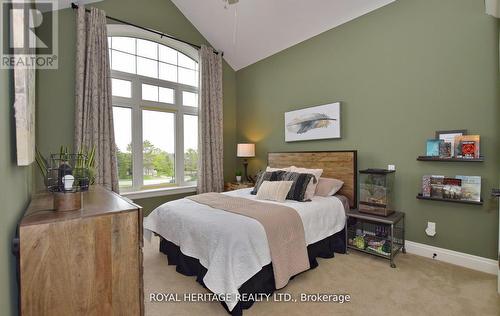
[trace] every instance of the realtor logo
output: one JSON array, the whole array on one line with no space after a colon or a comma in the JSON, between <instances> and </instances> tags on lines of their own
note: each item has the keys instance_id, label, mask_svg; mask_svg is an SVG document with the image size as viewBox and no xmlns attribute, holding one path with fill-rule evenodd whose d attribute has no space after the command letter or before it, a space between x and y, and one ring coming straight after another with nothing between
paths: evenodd
<instances>
[{"instance_id":1,"label":"realtor logo","mask_svg":"<svg viewBox=\"0 0 500 316\"><path fill-rule=\"evenodd\" d=\"M58 13L57 0L0 0L1 4L0 10L1 17L1 21L8 21L8 23L1 22L0 27L1 33L0 48L0 69L26 68L53 69L58 68Z\"/></svg>"}]
</instances>

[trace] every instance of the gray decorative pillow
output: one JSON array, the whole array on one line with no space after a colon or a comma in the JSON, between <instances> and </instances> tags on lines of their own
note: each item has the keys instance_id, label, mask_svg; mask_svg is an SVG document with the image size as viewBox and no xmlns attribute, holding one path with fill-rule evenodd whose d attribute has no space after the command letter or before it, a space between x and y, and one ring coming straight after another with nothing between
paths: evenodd
<instances>
[{"instance_id":1,"label":"gray decorative pillow","mask_svg":"<svg viewBox=\"0 0 500 316\"><path fill-rule=\"evenodd\" d=\"M308 185L311 181L315 181L315 177L313 174L307 173L286 172L281 175L280 181L294 181L289 192L288 191L287 199L292 200L303 202L304 201L310 201L306 197L306 192Z\"/></svg>"},{"instance_id":2,"label":"gray decorative pillow","mask_svg":"<svg viewBox=\"0 0 500 316\"><path fill-rule=\"evenodd\" d=\"M260 187L264 181L280 181L281 179L281 175L285 173L285 171L276 171L270 172L262 171L257 175L256 182L254 188L251 192L252 195L256 195Z\"/></svg>"}]
</instances>

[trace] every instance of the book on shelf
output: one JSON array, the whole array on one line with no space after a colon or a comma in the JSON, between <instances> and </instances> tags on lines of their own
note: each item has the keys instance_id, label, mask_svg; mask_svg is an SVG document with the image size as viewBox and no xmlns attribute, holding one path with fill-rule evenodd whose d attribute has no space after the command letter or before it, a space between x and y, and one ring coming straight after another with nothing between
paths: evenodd
<instances>
[{"instance_id":1,"label":"book on shelf","mask_svg":"<svg viewBox=\"0 0 500 316\"><path fill-rule=\"evenodd\" d=\"M462 183L461 179L455 178L444 178L443 183L443 198L447 199L460 200L462 196Z\"/></svg>"},{"instance_id":2,"label":"book on shelf","mask_svg":"<svg viewBox=\"0 0 500 316\"><path fill-rule=\"evenodd\" d=\"M426 197L430 197L431 195L431 176L429 175L424 175L422 178L422 196Z\"/></svg>"},{"instance_id":3,"label":"book on shelf","mask_svg":"<svg viewBox=\"0 0 500 316\"><path fill-rule=\"evenodd\" d=\"M461 180L461 199L463 200L481 202L481 176L466 176L458 175L454 178Z\"/></svg>"},{"instance_id":4,"label":"book on shelf","mask_svg":"<svg viewBox=\"0 0 500 316\"><path fill-rule=\"evenodd\" d=\"M442 158L450 158L452 157L451 150L451 143L442 141L439 144L439 157Z\"/></svg>"},{"instance_id":5,"label":"book on shelf","mask_svg":"<svg viewBox=\"0 0 500 316\"><path fill-rule=\"evenodd\" d=\"M455 157L455 136L462 135L463 135L461 131L457 131L456 133L448 133L440 134L438 138L444 141L444 143L449 143L450 149L450 157Z\"/></svg>"},{"instance_id":6,"label":"book on shelf","mask_svg":"<svg viewBox=\"0 0 500 316\"><path fill-rule=\"evenodd\" d=\"M440 143L444 143L444 141L443 140L435 139L428 139L426 145L426 155L429 156L439 156L440 152Z\"/></svg>"},{"instance_id":7,"label":"book on shelf","mask_svg":"<svg viewBox=\"0 0 500 316\"><path fill-rule=\"evenodd\" d=\"M454 142L455 147L454 150L456 158L476 159L480 159L480 135L464 135L460 136L456 136Z\"/></svg>"},{"instance_id":8,"label":"book on shelf","mask_svg":"<svg viewBox=\"0 0 500 316\"><path fill-rule=\"evenodd\" d=\"M444 176L438 175L432 175L430 178L431 194L430 196L434 198L443 198Z\"/></svg>"},{"instance_id":9,"label":"book on shelf","mask_svg":"<svg viewBox=\"0 0 500 316\"><path fill-rule=\"evenodd\" d=\"M475 157L476 147L476 143L473 141L463 141L461 146L462 156L465 158L477 158Z\"/></svg>"}]
</instances>

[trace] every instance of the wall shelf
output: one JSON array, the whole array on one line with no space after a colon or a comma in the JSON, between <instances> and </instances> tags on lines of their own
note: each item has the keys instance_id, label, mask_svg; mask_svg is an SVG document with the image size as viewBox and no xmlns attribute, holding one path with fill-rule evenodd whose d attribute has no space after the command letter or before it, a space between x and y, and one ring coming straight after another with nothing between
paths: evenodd
<instances>
[{"instance_id":1,"label":"wall shelf","mask_svg":"<svg viewBox=\"0 0 500 316\"><path fill-rule=\"evenodd\" d=\"M418 156L417 159L419 161L430 161L449 162L484 162L484 157L480 155L480 158L441 158L438 156Z\"/></svg>"},{"instance_id":2,"label":"wall shelf","mask_svg":"<svg viewBox=\"0 0 500 316\"><path fill-rule=\"evenodd\" d=\"M473 201L461 200L447 199L443 198L427 197L422 196L422 194L420 193L415 197L418 199L423 200L427 200L440 201L465 204L476 205L483 205L483 201L481 198L481 201Z\"/></svg>"}]
</instances>

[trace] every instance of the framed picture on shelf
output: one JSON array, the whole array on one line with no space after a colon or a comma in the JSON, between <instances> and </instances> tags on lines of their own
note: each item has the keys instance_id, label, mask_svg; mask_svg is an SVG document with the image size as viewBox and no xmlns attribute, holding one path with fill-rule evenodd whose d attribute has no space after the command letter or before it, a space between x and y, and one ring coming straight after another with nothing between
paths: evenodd
<instances>
[{"instance_id":1,"label":"framed picture on shelf","mask_svg":"<svg viewBox=\"0 0 500 316\"><path fill-rule=\"evenodd\" d=\"M468 130L464 129L459 129L461 130L452 130L436 131L435 134L435 138L444 141L444 143L450 143L450 156L448 157L454 157L456 156L455 147L456 147L455 142L455 137L460 136L466 135Z\"/></svg>"}]
</instances>

